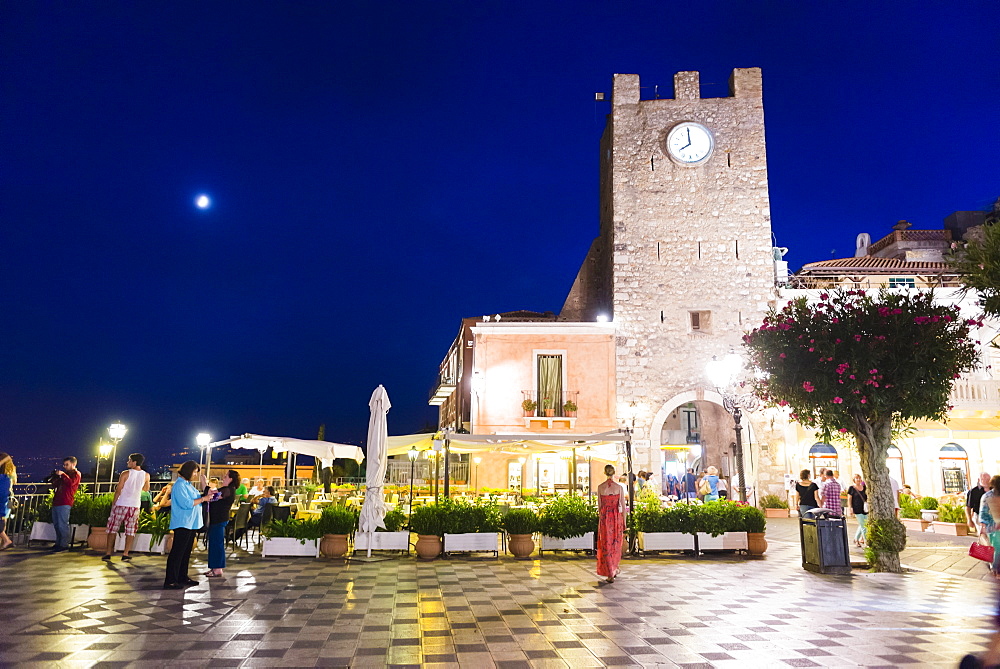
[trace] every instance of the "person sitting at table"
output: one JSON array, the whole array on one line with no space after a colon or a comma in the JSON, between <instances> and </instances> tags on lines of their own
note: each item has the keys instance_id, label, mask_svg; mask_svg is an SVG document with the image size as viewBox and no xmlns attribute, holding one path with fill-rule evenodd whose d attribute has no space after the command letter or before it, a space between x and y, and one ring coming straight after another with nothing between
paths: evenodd
<instances>
[{"instance_id":1,"label":"person sitting at table","mask_svg":"<svg viewBox=\"0 0 1000 669\"><path fill-rule=\"evenodd\" d=\"M248 485L250 481L249 478L242 478L240 485L236 488L235 493L237 501L241 501L248 497L249 489Z\"/></svg>"},{"instance_id":2,"label":"person sitting at table","mask_svg":"<svg viewBox=\"0 0 1000 669\"><path fill-rule=\"evenodd\" d=\"M159 491L153 500L152 509L154 513L169 515L171 511L171 503L170 496L173 484L172 483L168 483Z\"/></svg>"},{"instance_id":3,"label":"person sitting at table","mask_svg":"<svg viewBox=\"0 0 1000 669\"><path fill-rule=\"evenodd\" d=\"M258 478L254 483L253 487L248 491L247 496L250 501L255 502L262 496L265 490L264 482L264 478Z\"/></svg>"},{"instance_id":4,"label":"person sitting at table","mask_svg":"<svg viewBox=\"0 0 1000 669\"><path fill-rule=\"evenodd\" d=\"M277 504L278 500L275 494L273 486L267 486L264 490L263 494L258 500L254 509L251 514L249 525L251 527L259 527L261 523L265 507L269 504Z\"/></svg>"}]
</instances>

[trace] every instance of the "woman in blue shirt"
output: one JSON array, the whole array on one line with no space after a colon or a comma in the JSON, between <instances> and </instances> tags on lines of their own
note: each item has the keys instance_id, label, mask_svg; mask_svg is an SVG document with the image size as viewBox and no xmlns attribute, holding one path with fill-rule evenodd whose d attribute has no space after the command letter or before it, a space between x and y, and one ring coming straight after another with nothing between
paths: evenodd
<instances>
[{"instance_id":1,"label":"woman in blue shirt","mask_svg":"<svg viewBox=\"0 0 1000 669\"><path fill-rule=\"evenodd\" d=\"M710 492L704 496L704 501L715 501L719 499L719 483L718 470L715 466L708 467L708 475L703 479L709 483Z\"/></svg>"},{"instance_id":2,"label":"woman in blue shirt","mask_svg":"<svg viewBox=\"0 0 1000 669\"><path fill-rule=\"evenodd\" d=\"M197 531L202 527L202 514L198 506L211 498L207 495L203 497L192 482L192 477L200 472L199 464L194 461L187 461L181 465L178 478L174 483L171 493L171 505L170 528L174 533L173 544L167 560L164 589L178 589L199 583L188 575L190 557ZM200 475L201 486L207 485L205 477Z\"/></svg>"},{"instance_id":3,"label":"woman in blue shirt","mask_svg":"<svg viewBox=\"0 0 1000 669\"><path fill-rule=\"evenodd\" d=\"M16 482L16 470L10 455L0 452L0 550L6 550L12 546L13 542L6 533L6 519L9 515L11 510L11 499L13 486Z\"/></svg>"}]
</instances>

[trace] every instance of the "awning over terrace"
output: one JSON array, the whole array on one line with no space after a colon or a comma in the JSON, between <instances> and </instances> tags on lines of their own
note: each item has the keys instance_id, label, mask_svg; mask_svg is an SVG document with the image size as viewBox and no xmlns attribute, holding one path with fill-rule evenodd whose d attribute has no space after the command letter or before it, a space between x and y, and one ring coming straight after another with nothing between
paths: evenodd
<instances>
[{"instance_id":1,"label":"awning over terrace","mask_svg":"<svg viewBox=\"0 0 1000 669\"><path fill-rule=\"evenodd\" d=\"M262 453L269 447L276 452L287 452L312 456L324 460L331 460L339 458L353 459L360 463L364 460L364 452L359 446L316 440L309 440L248 434L244 434L208 444L209 448L225 445L235 448L256 450Z\"/></svg>"},{"instance_id":2,"label":"awning over terrace","mask_svg":"<svg viewBox=\"0 0 1000 669\"><path fill-rule=\"evenodd\" d=\"M618 459L618 444L626 440L626 432L614 430L609 432L594 434L540 434L536 433L520 434L448 434L449 450L454 453L495 453L515 456L534 453L554 453L590 447L593 458L613 461ZM418 451L433 449L433 433L389 437L388 455L404 455L412 448Z\"/></svg>"}]
</instances>

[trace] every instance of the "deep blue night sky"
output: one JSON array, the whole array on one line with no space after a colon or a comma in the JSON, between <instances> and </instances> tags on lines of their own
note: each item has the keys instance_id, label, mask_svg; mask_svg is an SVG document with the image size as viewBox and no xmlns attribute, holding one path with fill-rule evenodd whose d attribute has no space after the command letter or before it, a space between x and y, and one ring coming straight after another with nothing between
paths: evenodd
<instances>
[{"instance_id":1,"label":"deep blue night sky","mask_svg":"<svg viewBox=\"0 0 1000 669\"><path fill-rule=\"evenodd\" d=\"M72 453L90 458L105 426L118 418L131 428L122 448L156 455L188 445L199 430L218 436L248 432L312 438L322 422L331 441L358 441L366 434L370 391L382 382L393 400L389 432L406 434L434 417L426 393L462 317L515 309L558 310L597 229L598 142L608 104L593 102L616 72L634 73L669 97L674 72L700 69L704 97L723 96L732 67L763 67L773 228L792 265L851 254L857 232L881 236L901 217L933 229L954 209L984 209L997 195L998 4L992 1L951 3L655 2L476 3L416 2L126 3L0 4L0 285L0 448L17 456ZM192 204L200 192L215 201L205 212Z\"/></svg>"}]
</instances>

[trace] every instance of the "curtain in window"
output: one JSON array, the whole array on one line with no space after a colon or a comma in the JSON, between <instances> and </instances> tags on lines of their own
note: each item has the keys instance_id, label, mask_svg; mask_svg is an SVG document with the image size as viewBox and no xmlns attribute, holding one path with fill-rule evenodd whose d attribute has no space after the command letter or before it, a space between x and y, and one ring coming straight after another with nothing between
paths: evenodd
<instances>
[{"instance_id":1,"label":"curtain in window","mask_svg":"<svg viewBox=\"0 0 1000 669\"><path fill-rule=\"evenodd\" d=\"M544 410L553 408L555 416L562 416L562 355L538 355L538 405L542 415L546 415Z\"/></svg>"}]
</instances>

